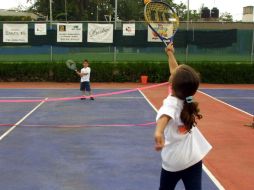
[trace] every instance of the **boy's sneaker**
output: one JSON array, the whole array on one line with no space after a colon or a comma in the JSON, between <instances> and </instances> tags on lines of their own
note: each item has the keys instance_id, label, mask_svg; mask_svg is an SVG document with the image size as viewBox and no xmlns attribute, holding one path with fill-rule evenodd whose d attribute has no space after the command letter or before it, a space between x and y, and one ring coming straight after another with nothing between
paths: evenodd
<instances>
[{"instance_id":1,"label":"boy's sneaker","mask_svg":"<svg viewBox=\"0 0 254 190\"><path fill-rule=\"evenodd\" d=\"M86 100L86 98L79 98L82 100Z\"/></svg>"},{"instance_id":2,"label":"boy's sneaker","mask_svg":"<svg viewBox=\"0 0 254 190\"><path fill-rule=\"evenodd\" d=\"M90 97L90 100L94 100L94 98L92 97Z\"/></svg>"}]
</instances>

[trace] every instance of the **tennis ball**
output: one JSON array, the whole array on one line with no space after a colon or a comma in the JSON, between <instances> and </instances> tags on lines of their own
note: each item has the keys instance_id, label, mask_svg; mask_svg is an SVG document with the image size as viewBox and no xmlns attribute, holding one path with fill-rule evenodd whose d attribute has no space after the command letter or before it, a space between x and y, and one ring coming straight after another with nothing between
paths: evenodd
<instances>
[{"instance_id":1,"label":"tennis ball","mask_svg":"<svg viewBox=\"0 0 254 190\"><path fill-rule=\"evenodd\" d=\"M146 4L150 2L152 0L144 0L144 4Z\"/></svg>"}]
</instances>

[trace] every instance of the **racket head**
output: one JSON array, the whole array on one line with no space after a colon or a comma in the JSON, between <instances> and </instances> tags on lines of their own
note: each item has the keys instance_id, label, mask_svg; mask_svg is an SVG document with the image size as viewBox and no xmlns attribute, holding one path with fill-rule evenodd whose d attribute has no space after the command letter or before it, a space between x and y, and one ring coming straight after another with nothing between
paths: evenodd
<instances>
[{"instance_id":1,"label":"racket head","mask_svg":"<svg viewBox=\"0 0 254 190\"><path fill-rule=\"evenodd\" d=\"M70 69L76 71L77 70L76 63L72 60L67 60L66 62L66 66Z\"/></svg>"},{"instance_id":2,"label":"racket head","mask_svg":"<svg viewBox=\"0 0 254 190\"><path fill-rule=\"evenodd\" d=\"M173 38L177 31L179 26L179 19L177 14L175 10L168 4L164 2L155 2L151 1L146 4L144 8L144 16L146 21L151 29L165 44L167 47L167 42L169 43L173 41Z\"/></svg>"}]
</instances>

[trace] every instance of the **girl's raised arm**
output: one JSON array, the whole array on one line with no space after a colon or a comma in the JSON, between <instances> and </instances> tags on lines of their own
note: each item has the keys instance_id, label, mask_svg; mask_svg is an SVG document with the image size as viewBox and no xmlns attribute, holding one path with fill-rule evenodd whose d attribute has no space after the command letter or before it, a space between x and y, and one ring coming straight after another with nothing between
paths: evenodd
<instances>
[{"instance_id":1,"label":"girl's raised arm","mask_svg":"<svg viewBox=\"0 0 254 190\"><path fill-rule=\"evenodd\" d=\"M173 43L170 43L165 49L165 51L168 57L168 62L170 71L170 75L172 75L178 66L178 64L175 58L174 54L174 50Z\"/></svg>"}]
</instances>

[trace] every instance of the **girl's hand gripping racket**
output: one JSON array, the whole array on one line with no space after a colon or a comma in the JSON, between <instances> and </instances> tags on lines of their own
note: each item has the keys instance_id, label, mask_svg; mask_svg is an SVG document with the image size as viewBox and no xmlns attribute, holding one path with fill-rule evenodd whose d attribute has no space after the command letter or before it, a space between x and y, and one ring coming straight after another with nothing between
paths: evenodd
<instances>
[{"instance_id":1,"label":"girl's hand gripping racket","mask_svg":"<svg viewBox=\"0 0 254 190\"><path fill-rule=\"evenodd\" d=\"M144 12L144 16L146 21L151 29L160 39L165 44L166 48L168 44L169 43L173 42L173 38L178 29L179 25L179 19L175 10L171 7L167 3L159 1L150 1L145 5Z\"/></svg>"},{"instance_id":2,"label":"girl's hand gripping racket","mask_svg":"<svg viewBox=\"0 0 254 190\"><path fill-rule=\"evenodd\" d=\"M77 71L76 63L72 60L67 60L66 62L66 66L70 69L74 71Z\"/></svg>"}]
</instances>

